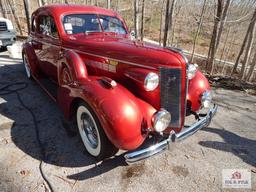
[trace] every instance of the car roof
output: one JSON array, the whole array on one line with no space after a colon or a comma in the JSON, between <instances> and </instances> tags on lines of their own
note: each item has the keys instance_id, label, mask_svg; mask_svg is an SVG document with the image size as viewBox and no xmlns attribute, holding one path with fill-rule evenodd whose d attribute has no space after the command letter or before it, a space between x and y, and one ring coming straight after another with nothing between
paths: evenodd
<instances>
[{"instance_id":1,"label":"car roof","mask_svg":"<svg viewBox=\"0 0 256 192\"><path fill-rule=\"evenodd\" d=\"M39 8L35 13L38 13L42 11L50 11L53 15L57 16L76 13L87 13L98 14L102 14L110 16L118 16L118 14L116 12L106 9L94 6L77 5L73 4L50 4L52 5L47 5Z\"/></svg>"}]
</instances>

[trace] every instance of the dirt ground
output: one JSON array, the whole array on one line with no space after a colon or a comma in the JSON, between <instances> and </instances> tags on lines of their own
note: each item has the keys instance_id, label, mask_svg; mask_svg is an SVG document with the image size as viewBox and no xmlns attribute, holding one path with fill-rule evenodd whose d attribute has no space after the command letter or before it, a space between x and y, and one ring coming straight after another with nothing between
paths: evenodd
<instances>
[{"instance_id":1,"label":"dirt ground","mask_svg":"<svg viewBox=\"0 0 256 192\"><path fill-rule=\"evenodd\" d=\"M0 88L10 83L17 82L25 82L28 86L20 91L0 96L0 191L18 191L22 192L33 191L49 191L39 171L39 167L41 160L43 172L55 191L90 191L95 192L102 191L159 191L235 191L231 189L222 189L222 169L246 169L251 171L252 181L252 189L234 190L238 191L256 191L256 97L237 91L218 89L214 89L215 101L219 106L219 110L209 127L203 129L193 136L184 141L171 146L170 150L161 154L132 165L126 165L121 151L115 158L97 163L87 154L78 135L74 135L65 129L66 125L62 114L56 105L35 82L26 79L21 61L10 59L7 52L0 52ZM33 119L29 110L34 111L40 139L46 152L46 156L43 160L38 142ZM19 102L18 97L20 97L27 109Z\"/></svg>"}]
</instances>

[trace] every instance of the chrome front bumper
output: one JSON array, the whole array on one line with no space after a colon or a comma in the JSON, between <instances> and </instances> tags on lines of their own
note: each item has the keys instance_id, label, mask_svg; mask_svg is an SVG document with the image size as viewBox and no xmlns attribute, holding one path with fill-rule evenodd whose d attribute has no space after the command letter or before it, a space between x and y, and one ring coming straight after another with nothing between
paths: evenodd
<instances>
[{"instance_id":1,"label":"chrome front bumper","mask_svg":"<svg viewBox=\"0 0 256 192\"><path fill-rule=\"evenodd\" d=\"M192 135L202 128L207 127L210 123L217 110L217 105L215 105L211 108L210 108L205 116L191 126L182 130L182 131L176 134L177 133L170 134L168 138L167 139L160 142L147 148L128 153L125 156L125 158L128 163L132 163L149 157L164 151L164 150L168 149L171 142L181 141L182 140Z\"/></svg>"}]
</instances>

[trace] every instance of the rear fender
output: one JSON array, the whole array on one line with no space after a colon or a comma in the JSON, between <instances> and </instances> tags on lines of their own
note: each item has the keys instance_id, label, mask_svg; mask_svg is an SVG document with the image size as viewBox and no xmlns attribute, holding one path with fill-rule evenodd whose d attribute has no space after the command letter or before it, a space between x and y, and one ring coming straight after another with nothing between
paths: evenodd
<instances>
[{"instance_id":1,"label":"rear fender","mask_svg":"<svg viewBox=\"0 0 256 192\"><path fill-rule=\"evenodd\" d=\"M71 76L73 81L79 81L87 78L88 75L86 66L81 58L75 51L69 50L63 52L63 58L58 62L60 63L58 69L58 80L60 85L61 85L62 73L63 69L66 67L68 68L70 75Z\"/></svg>"}]
</instances>

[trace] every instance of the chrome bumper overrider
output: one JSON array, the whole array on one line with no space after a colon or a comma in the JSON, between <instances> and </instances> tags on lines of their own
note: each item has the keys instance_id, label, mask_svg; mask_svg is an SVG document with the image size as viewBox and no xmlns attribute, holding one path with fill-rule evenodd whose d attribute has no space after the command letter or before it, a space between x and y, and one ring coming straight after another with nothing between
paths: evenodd
<instances>
[{"instance_id":1,"label":"chrome bumper overrider","mask_svg":"<svg viewBox=\"0 0 256 192\"><path fill-rule=\"evenodd\" d=\"M169 146L171 142L180 141L192 135L199 130L204 127L207 127L210 123L212 118L215 114L217 110L217 105L215 105L211 108L210 108L205 116L191 126L182 130L182 131L176 134L174 133L169 135L167 139L160 142L147 148L128 153L125 156L125 158L128 163L132 163L149 157L159 153L169 148Z\"/></svg>"}]
</instances>

